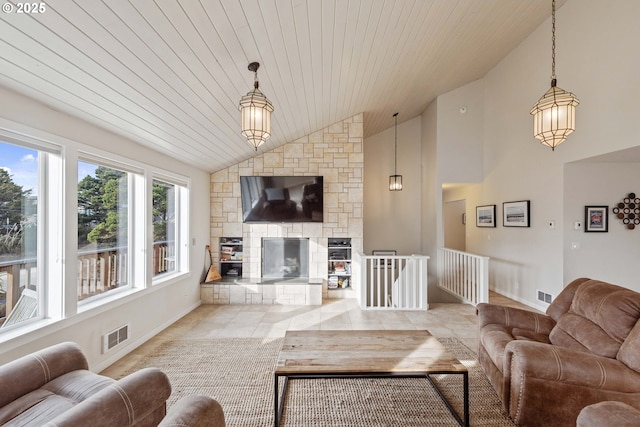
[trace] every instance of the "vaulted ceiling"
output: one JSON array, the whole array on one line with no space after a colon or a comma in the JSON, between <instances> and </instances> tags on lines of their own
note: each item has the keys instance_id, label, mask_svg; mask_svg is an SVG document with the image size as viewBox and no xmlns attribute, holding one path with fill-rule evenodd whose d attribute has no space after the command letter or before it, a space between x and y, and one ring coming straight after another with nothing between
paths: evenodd
<instances>
[{"instance_id":1,"label":"vaulted ceiling","mask_svg":"<svg viewBox=\"0 0 640 427\"><path fill-rule=\"evenodd\" d=\"M253 87L253 75L246 67L252 60L262 63L258 73L261 89L274 105L272 137L259 151L267 151L363 111L365 115L365 137L393 126L393 112L400 112L399 123L418 116L438 95L482 77L551 14L551 2L547 0L131 0L48 0L42 13L17 13L18 2L11 0L13 11L0 15L0 84L14 90L207 171L215 171L256 155L240 134L239 99Z\"/></svg>"}]
</instances>

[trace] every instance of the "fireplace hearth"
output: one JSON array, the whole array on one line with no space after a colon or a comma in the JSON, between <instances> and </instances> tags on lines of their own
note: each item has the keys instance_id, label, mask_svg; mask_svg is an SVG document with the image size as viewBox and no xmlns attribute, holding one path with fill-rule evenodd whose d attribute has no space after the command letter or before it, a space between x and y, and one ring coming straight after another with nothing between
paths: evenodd
<instances>
[{"instance_id":1,"label":"fireplace hearth","mask_svg":"<svg viewBox=\"0 0 640 427\"><path fill-rule=\"evenodd\" d=\"M309 238L262 238L262 279L287 278L307 278L309 275Z\"/></svg>"}]
</instances>

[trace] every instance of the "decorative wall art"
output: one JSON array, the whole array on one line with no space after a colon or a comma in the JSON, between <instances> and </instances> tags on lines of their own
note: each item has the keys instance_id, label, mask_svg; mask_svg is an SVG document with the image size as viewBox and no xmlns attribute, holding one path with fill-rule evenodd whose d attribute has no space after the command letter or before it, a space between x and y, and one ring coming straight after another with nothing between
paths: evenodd
<instances>
[{"instance_id":1,"label":"decorative wall art","mask_svg":"<svg viewBox=\"0 0 640 427\"><path fill-rule=\"evenodd\" d=\"M608 206L585 206L585 232L608 232Z\"/></svg>"},{"instance_id":2,"label":"decorative wall art","mask_svg":"<svg viewBox=\"0 0 640 427\"><path fill-rule=\"evenodd\" d=\"M496 205L486 205L482 206L476 206L476 227L496 227Z\"/></svg>"},{"instance_id":3,"label":"decorative wall art","mask_svg":"<svg viewBox=\"0 0 640 427\"><path fill-rule=\"evenodd\" d=\"M504 202L503 205L503 227L530 227L530 203L529 199L524 201Z\"/></svg>"},{"instance_id":4,"label":"decorative wall art","mask_svg":"<svg viewBox=\"0 0 640 427\"><path fill-rule=\"evenodd\" d=\"M640 198L636 197L636 193L631 192L625 198L614 207L612 211L622 222L628 229L633 230L638 225L640 225Z\"/></svg>"}]
</instances>

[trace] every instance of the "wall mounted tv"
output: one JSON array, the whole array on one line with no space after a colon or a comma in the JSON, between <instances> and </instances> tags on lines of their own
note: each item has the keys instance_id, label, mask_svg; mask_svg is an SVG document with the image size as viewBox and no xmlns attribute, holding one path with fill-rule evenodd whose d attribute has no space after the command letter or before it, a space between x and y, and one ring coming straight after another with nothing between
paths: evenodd
<instances>
[{"instance_id":1,"label":"wall mounted tv","mask_svg":"<svg viewBox=\"0 0 640 427\"><path fill-rule=\"evenodd\" d=\"M323 176L240 176L243 222L323 222Z\"/></svg>"}]
</instances>

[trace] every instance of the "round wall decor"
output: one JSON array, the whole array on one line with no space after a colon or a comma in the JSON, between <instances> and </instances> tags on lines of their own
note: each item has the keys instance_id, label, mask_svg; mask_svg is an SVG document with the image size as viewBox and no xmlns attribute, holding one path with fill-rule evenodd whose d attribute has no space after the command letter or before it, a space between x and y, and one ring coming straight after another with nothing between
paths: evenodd
<instances>
[{"instance_id":1,"label":"round wall decor","mask_svg":"<svg viewBox=\"0 0 640 427\"><path fill-rule=\"evenodd\" d=\"M613 212L622 222L628 229L632 230L638 225L640 225L640 197L636 197L636 193L630 193L620 202L613 208Z\"/></svg>"}]
</instances>

